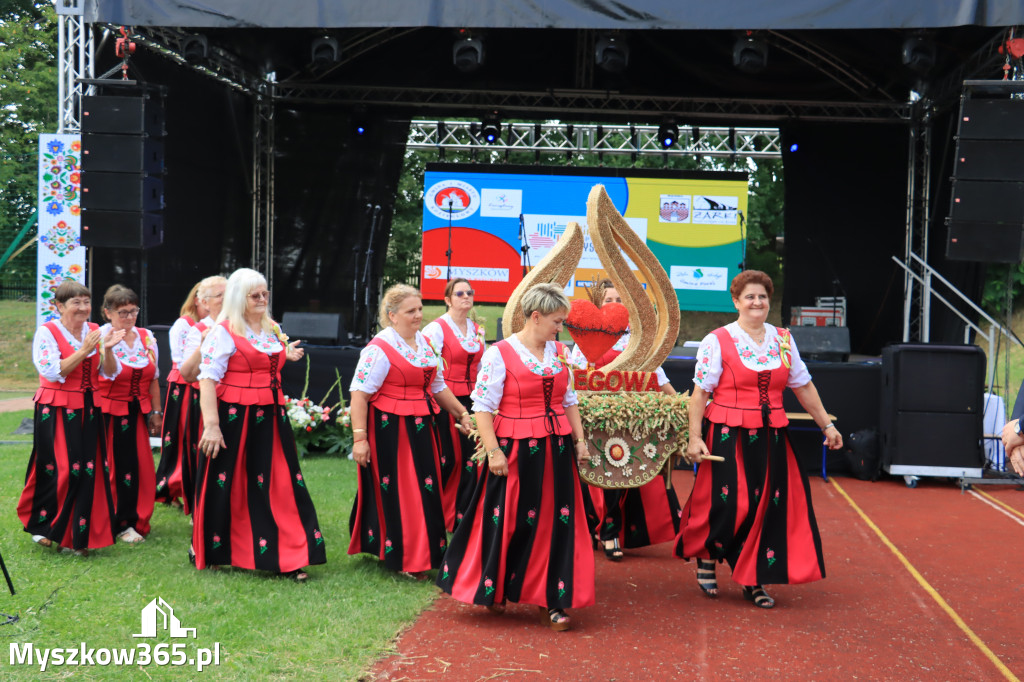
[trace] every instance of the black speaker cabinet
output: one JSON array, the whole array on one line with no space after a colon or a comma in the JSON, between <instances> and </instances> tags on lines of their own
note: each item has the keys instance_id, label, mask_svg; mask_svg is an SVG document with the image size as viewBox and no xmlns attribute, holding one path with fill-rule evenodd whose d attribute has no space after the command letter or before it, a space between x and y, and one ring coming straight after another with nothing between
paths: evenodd
<instances>
[{"instance_id":1,"label":"black speaker cabinet","mask_svg":"<svg viewBox=\"0 0 1024 682\"><path fill-rule=\"evenodd\" d=\"M984 99L972 98L965 101L961 113L961 119L959 127L959 138L964 139L1015 140L1024 140L1024 126L1020 125L1024 117L1024 100L1004 98L994 99Z\"/></svg>"},{"instance_id":2,"label":"black speaker cabinet","mask_svg":"<svg viewBox=\"0 0 1024 682\"><path fill-rule=\"evenodd\" d=\"M81 204L83 209L141 212L149 212L161 210L164 206L162 178L139 173L124 173L83 171L81 178L82 199Z\"/></svg>"},{"instance_id":3,"label":"black speaker cabinet","mask_svg":"<svg viewBox=\"0 0 1024 682\"><path fill-rule=\"evenodd\" d=\"M960 220L950 220L947 227L946 257L951 260L960 260L1016 264L1024 261L1024 225Z\"/></svg>"},{"instance_id":4,"label":"black speaker cabinet","mask_svg":"<svg viewBox=\"0 0 1024 682\"><path fill-rule=\"evenodd\" d=\"M81 242L83 246L92 247L126 248L143 249L161 245L163 238L163 216L159 214L137 212L92 210L83 210L81 217Z\"/></svg>"},{"instance_id":5,"label":"black speaker cabinet","mask_svg":"<svg viewBox=\"0 0 1024 682\"><path fill-rule=\"evenodd\" d=\"M83 134L94 133L124 134L131 135L147 135L151 137L161 137L166 134L164 112L161 100L149 94L132 96L83 96L81 129Z\"/></svg>"},{"instance_id":6,"label":"black speaker cabinet","mask_svg":"<svg viewBox=\"0 0 1024 682\"><path fill-rule=\"evenodd\" d=\"M849 328L845 327L830 327L790 326L789 329L796 343L797 349L802 359L826 362L844 362L849 358L850 348Z\"/></svg>"},{"instance_id":7,"label":"black speaker cabinet","mask_svg":"<svg viewBox=\"0 0 1024 682\"><path fill-rule=\"evenodd\" d=\"M933 344L902 344L883 348L882 365L881 425L883 467L890 473L898 475L981 476L984 458L982 443L984 385L986 364L984 352L976 346L952 346Z\"/></svg>"},{"instance_id":8,"label":"black speaker cabinet","mask_svg":"<svg viewBox=\"0 0 1024 682\"><path fill-rule=\"evenodd\" d=\"M82 134L82 169L84 174L95 171L105 172L162 174L164 170L164 150L163 141L142 135Z\"/></svg>"}]
</instances>

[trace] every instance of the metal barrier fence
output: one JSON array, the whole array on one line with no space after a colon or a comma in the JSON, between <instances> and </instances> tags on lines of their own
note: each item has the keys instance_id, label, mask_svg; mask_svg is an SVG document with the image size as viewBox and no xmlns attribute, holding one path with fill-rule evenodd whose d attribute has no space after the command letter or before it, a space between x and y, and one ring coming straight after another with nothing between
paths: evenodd
<instances>
[{"instance_id":1,"label":"metal barrier fence","mask_svg":"<svg viewBox=\"0 0 1024 682\"><path fill-rule=\"evenodd\" d=\"M16 281L12 282L0 282L0 300L23 300L31 301L35 299L36 293L35 283L29 280L21 282Z\"/></svg>"}]
</instances>

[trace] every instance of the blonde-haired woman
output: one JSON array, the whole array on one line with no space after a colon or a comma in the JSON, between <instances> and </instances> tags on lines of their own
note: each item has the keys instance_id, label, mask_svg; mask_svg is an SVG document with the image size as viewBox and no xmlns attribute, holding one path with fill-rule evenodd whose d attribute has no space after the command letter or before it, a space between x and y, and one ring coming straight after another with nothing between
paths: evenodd
<instances>
[{"instance_id":1,"label":"blonde-haired woman","mask_svg":"<svg viewBox=\"0 0 1024 682\"><path fill-rule=\"evenodd\" d=\"M350 521L349 554L367 553L378 557L386 568L424 580L426 570L439 567L447 539L442 499L442 484L439 458L441 418L438 406L456 418L462 431L468 432L471 427L470 415L445 384L440 358L419 330L424 312L420 292L409 285L396 285L388 289L381 300L379 319L382 329L362 351L350 389L351 422L354 435L353 457L360 466L357 496Z\"/></svg>"},{"instance_id":2,"label":"blonde-haired woman","mask_svg":"<svg viewBox=\"0 0 1024 682\"><path fill-rule=\"evenodd\" d=\"M177 471L172 472L165 484L163 472L158 470L157 479L158 493L162 484L172 487L175 474L180 475L180 491L183 511L190 515L193 508L197 483L198 453L198 443L202 428L202 417L199 402L199 387L198 378L201 344L214 326L222 308L227 278L216 275L204 278L197 285L195 305L199 320L186 330L180 351L179 378L181 386L168 386L168 401L180 403L180 430L175 437L166 425L162 437L164 450L176 450L179 454ZM165 426L168 419L165 413ZM171 435L170 443L167 435Z\"/></svg>"},{"instance_id":3,"label":"blonde-haired woman","mask_svg":"<svg viewBox=\"0 0 1024 682\"><path fill-rule=\"evenodd\" d=\"M140 310L139 297L134 291L117 283L106 290L102 308L103 315L109 322L99 329L102 336L113 330L123 332L123 338L111 349L122 367L114 379L101 378L96 393L96 401L102 412L111 487L115 509L115 529L118 539L131 544L142 542L149 532L155 497L155 472L149 435L159 433L160 423L157 343L151 332L136 325Z\"/></svg>"},{"instance_id":4,"label":"blonde-haired woman","mask_svg":"<svg viewBox=\"0 0 1024 682\"><path fill-rule=\"evenodd\" d=\"M478 481L471 506L454 534L437 579L437 585L459 601L486 606L494 613L504 613L506 601L538 605L542 622L557 631L568 630L571 621L564 609L582 607L594 603L594 560L577 460L589 459L564 346L555 340L569 311L569 303L559 286L543 283L530 289L522 299L524 329L491 347L484 353L472 397L477 426L488 464Z\"/></svg>"},{"instance_id":5,"label":"blonde-haired woman","mask_svg":"<svg viewBox=\"0 0 1024 682\"><path fill-rule=\"evenodd\" d=\"M469 281L463 278L454 278L448 282L444 294L447 313L424 327L423 333L442 357L445 382L467 412L471 407L470 394L476 381L478 367L484 350L483 328L468 316L474 305L474 291ZM461 520L472 499L479 467L473 456L475 446L466 434L459 432L457 419L453 417L440 430L442 442L441 463L446 521L449 528L454 528Z\"/></svg>"},{"instance_id":6,"label":"blonde-haired woman","mask_svg":"<svg viewBox=\"0 0 1024 682\"><path fill-rule=\"evenodd\" d=\"M285 411L280 379L283 362L303 358L298 339L290 343L268 312L270 294L264 277L252 269L239 269L228 278L219 320L202 343L199 377L203 424L194 513L193 548L189 555L199 569L215 565L264 570L285 575L301 582L309 578L303 568L326 561L324 542L307 485L300 470L296 448Z\"/></svg>"}]
</instances>

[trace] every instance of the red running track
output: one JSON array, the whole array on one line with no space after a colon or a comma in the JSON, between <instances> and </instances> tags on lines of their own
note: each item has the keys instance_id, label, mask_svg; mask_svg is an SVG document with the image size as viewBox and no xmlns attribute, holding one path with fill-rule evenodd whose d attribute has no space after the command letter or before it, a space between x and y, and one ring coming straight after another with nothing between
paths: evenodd
<instances>
[{"instance_id":1,"label":"red running track","mask_svg":"<svg viewBox=\"0 0 1024 682\"><path fill-rule=\"evenodd\" d=\"M719 567L720 596L714 600L704 597L696 585L694 564L672 558L670 544L626 552L625 561L615 564L597 554L597 605L572 612L573 630L557 634L539 624L535 608L511 604L502 617L442 596L396 641L396 654L378 662L363 680L580 680L747 679L996 680L1024 678L1024 579L1024 493L1011 486L988 486L965 492L946 480L923 479L915 490L895 479L871 483L846 478L827 483L815 477L811 489L824 547L827 579L813 584L769 588L777 608L760 611L744 600L725 567ZM676 472L674 478L681 501L687 496L694 477L687 472ZM888 538L903 560L886 544L872 525Z\"/></svg>"}]
</instances>

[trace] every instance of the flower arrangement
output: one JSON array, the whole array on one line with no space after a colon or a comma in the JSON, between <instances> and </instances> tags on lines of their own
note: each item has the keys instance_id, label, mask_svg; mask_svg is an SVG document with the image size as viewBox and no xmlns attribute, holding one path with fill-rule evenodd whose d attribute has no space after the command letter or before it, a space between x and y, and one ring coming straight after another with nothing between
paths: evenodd
<instances>
[{"instance_id":1,"label":"flower arrangement","mask_svg":"<svg viewBox=\"0 0 1024 682\"><path fill-rule=\"evenodd\" d=\"M351 448L353 441L350 416L350 409L346 404L341 392L341 376L336 369L336 381L330 386L322 399L317 404L307 397L310 367L307 353L305 382L301 398L286 398L285 413L292 429L299 457L303 457L312 452L333 455L347 454ZM338 401L333 405L327 404L335 388L338 392Z\"/></svg>"},{"instance_id":2,"label":"flower arrangement","mask_svg":"<svg viewBox=\"0 0 1024 682\"><path fill-rule=\"evenodd\" d=\"M669 396L661 393L601 393L579 392L579 411L587 438L591 460L579 466L581 476L590 484L605 488L637 487L651 480L660 473L671 456L681 450L688 434L687 394Z\"/></svg>"}]
</instances>

